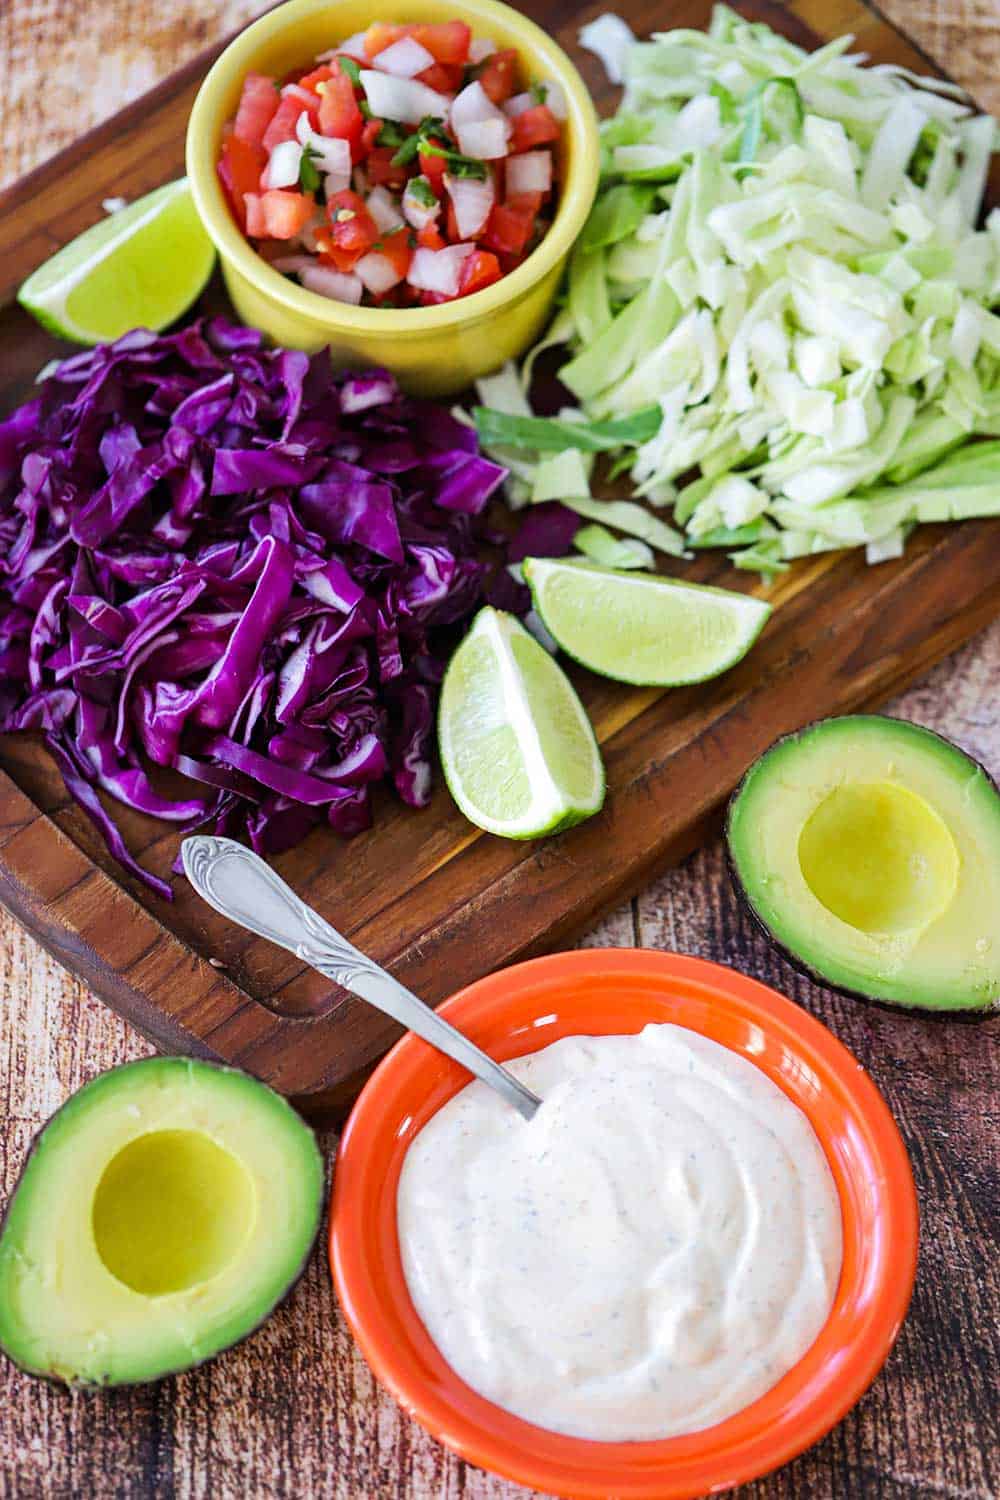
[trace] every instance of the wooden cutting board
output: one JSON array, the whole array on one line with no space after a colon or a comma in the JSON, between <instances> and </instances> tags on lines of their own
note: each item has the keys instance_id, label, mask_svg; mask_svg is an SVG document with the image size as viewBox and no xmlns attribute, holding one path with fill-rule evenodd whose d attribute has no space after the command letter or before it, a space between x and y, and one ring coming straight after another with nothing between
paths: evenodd
<instances>
[{"instance_id":1,"label":"wooden cutting board","mask_svg":"<svg viewBox=\"0 0 1000 1500\"><path fill-rule=\"evenodd\" d=\"M870 569L859 554L821 557L796 566L772 593L776 613L750 657L717 682L679 691L628 690L580 672L575 677L602 741L610 792L603 815L559 838L525 846L482 835L463 820L440 785L429 808L415 813L384 797L371 832L345 844L323 829L275 862L283 875L333 922L418 992L434 1002L494 967L565 944L599 915L699 843L743 770L776 736L820 716L876 705L1000 614L1000 521L921 530L902 560ZM225 924L178 879L172 906L150 895L116 867L36 741L20 736L0 740L0 899L46 947L163 1049L222 1059L252 1070L310 1110L342 1111L398 1028L275 948ZM213 53L191 65L0 196L0 409L22 400L39 366L66 350L12 303L17 284L60 244L99 218L104 197L138 195L181 173L186 115ZM851 30L872 59L929 68L911 45L858 0L796 0L787 6L755 0L739 8L808 44ZM601 8L535 0L523 7L558 36L577 61L604 112L616 102L596 61L575 46L579 23ZM123 808L119 813L126 838L148 867L166 877L176 853L177 833ZM708 0L633 1L622 9L638 32L707 22ZM753 583L709 556L689 565L684 577L747 589Z\"/></svg>"}]
</instances>

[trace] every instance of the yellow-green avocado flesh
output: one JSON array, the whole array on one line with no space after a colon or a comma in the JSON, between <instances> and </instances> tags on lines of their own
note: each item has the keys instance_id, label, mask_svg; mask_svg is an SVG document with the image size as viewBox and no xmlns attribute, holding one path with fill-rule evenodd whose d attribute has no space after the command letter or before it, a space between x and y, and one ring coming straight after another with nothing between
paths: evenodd
<instances>
[{"instance_id":1,"label":"yellow-green avocado flesh","mask_svg":"<svg viewBox=\"0 0 1000 1500\"><path fill-rule=\"evenodd\" d=\"M948 1013L990 1011L1000 1000L1000 793L982 767L951 743L922 727L886 717L857 715L823 721L778 742L751 767L731 802L727 825L728 856L739 889L762 926L799 963L831 985L865 997L905 1007Z\"/></svg>"},{"instance_id":2,"label":"yellow-green avocado flesh","mask_svg":"<svg viewBox=\"0 0 1000 1500\"><path fill-rule=\"evenodd\" d=\"M139 1383L190 1368L238 1342L258 1326L290 1289L303 1269L319 1227L325 1171L314 1135L284 1099L244 1073L185 1058L150 1058L106 1072L82 1088L44 1127L27 1159L0 1232L0 1347L28 1372L72 1383L107 1385Z\"/></svg>"}]
</instances>

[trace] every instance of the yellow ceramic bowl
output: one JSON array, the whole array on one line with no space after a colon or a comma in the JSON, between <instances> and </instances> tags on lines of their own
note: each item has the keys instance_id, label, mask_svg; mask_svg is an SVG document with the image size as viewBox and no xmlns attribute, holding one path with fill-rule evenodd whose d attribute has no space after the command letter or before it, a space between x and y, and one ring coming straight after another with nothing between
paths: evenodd
<instances>
[{"instance_id":1,"label":"yellow ceramic bowl","mask_svg":"<svg viewBox=\"0 0 1000 1500\"><path fill-rule=\"evenodd\" d=\"M199 215L218 250L228 291L239 317L280 344L312 351L329 344L338 365L386 365L408 390L423 396L455 392L524 351L539 334L548 316L566 258L590 211L598 181L599 147L596 119L586 86L562 49L536 24L497 0L389 0L381 11L368 0L290 0L249 26L221 55L202 84L191 113L186 146L187 170ZM223 127L234 116L244 77L250 70L281 77L377 19L389 22L427 22L463 19L475 35L518 50L527 82L551 78L563 85L569 113L562 136L558 209L548 232L526 261L498 283L459 301L434 307L397 310L347 306L306 290L270 267L251 247L233 220L216 172Z\"/></svg>"}]
</instances>

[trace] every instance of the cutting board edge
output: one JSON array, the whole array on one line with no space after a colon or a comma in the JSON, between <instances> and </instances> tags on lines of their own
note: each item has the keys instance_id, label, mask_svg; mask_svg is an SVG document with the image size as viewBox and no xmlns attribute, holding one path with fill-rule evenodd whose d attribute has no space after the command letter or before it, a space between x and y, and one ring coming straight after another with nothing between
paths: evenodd
<instances>
[{"instance_id":1,"label":"cutting board edge","mask_svg":"<svg viewBox=\"0 0 1000 1500\"><path fill-rule=\"evenodd\" d=\"M88 942L71 936L51 915L52 903L33 888L26 872L12 873L0 848L0 902L48 952L158 1048L239 1067L154 1005L153 997L104 960ZM52 820L46 817L4 771L0 770L0 828L24 822L23 807L31 808L32 821L41 820L74 850L79 862L106 893L127 902L131 919L146 930L159 951L187 964L193 977L209 985L227 982L211 964L162 923L123 886L86 856ZM718 826L732 787L727 787L703 817L682 831L652 857L630 868L613 890L602 890L601 899L582 909L555 930L552 943L532 942L518 956L517 962L563 946L588 929L599 913L638 894L648 883L692 853ZM934 643L928 653L901 665L870 691L863 689L843 710L862 711L876 708L963 644L1000 614L1000 581L983 595L976 613L955 618L953 629ZM372 1058L333 1085L290 1094L291 1102L305 1115L323 1120L342 1120L376 1063ZM229 1017L248 1006L273 1014L230 979L232 993ZM295 1027L296 1019L279 1017L280 1024Z\"/></svg>"}]
</instances>

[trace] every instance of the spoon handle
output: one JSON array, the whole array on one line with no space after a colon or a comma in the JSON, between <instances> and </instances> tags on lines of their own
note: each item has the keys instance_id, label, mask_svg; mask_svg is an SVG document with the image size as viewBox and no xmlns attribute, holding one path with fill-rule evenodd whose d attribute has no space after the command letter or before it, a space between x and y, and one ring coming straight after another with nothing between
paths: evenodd
<instances>
[{"instance_id":1,"label":"spoon handle","mask_svg":"<svg viewBox=\"0 0 1000 1500\"><path fill-rule=\"evenodd\" d=\"M533 1116L541 1101L507 1071L349 941L293 892L268 864L248 847L226 838L194 834L182 841L181 852L186 876L201 897L224 916L293 953L335 983L357 995L427 1041L502 1094L527 1120Z\"/></svg>"}]
</instances>

